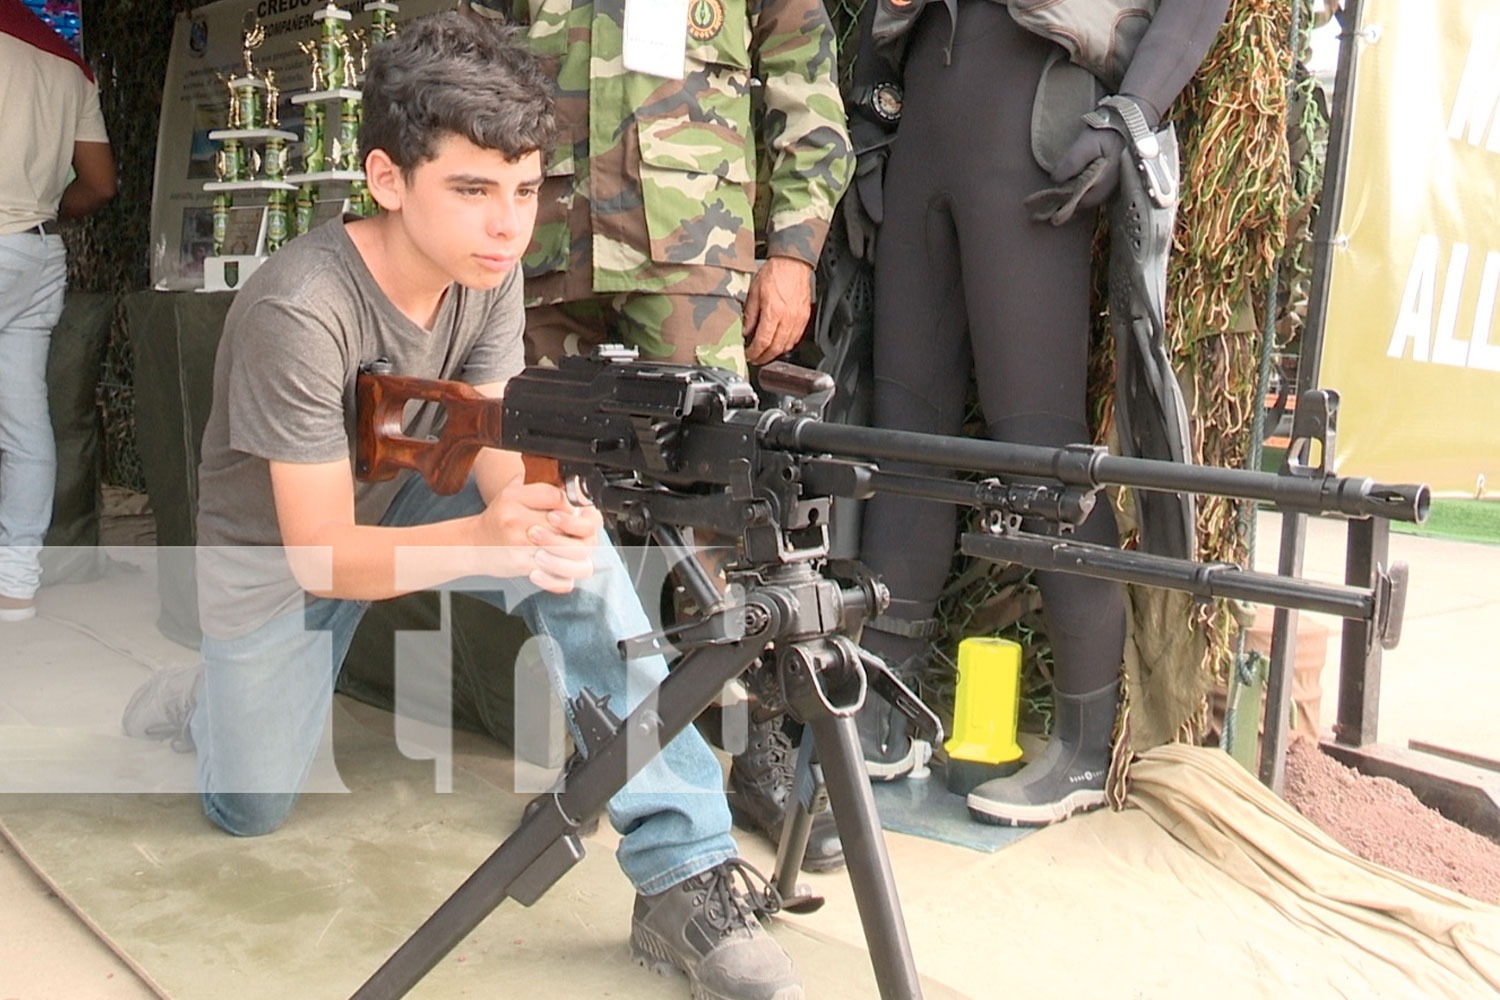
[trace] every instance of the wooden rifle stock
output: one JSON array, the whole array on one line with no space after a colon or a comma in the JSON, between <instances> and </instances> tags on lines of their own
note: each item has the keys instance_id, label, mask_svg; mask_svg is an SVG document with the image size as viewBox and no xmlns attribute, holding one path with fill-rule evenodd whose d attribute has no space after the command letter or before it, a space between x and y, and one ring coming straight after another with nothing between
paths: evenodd
<instances>
[{"instance_id":1,"label":"wooden rifle stock","mask_svg":"<svg viewBox=\"0 0 1500 1000\"><path fill-rule=\"evenodd\" d=\"M466 383L378 373L366 370L359 373L356 386L356 475L364 481L388 481L404 468L419 472L435 493L454 494L465 485L480 448L500 447L502 400L485 396ZM403 421L406 404L414 399L440 404L446 413L441 432L435 439L417 439L404 434ZM532 470L528 462L528 481L532 481ZM556 462L550 463L556 479Z\"/></svg>"}]
</instances>

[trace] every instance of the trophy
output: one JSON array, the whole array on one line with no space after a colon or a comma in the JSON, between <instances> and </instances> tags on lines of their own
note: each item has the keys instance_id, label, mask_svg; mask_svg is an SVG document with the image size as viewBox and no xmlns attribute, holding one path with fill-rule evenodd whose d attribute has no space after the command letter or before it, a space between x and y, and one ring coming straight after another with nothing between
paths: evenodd
<instances>
[{"instance_id":1,"label":"trophy","mask_svg":"<svg viewBox=\"0 0 1500 1000\"><path fill-rule=\"evenodd\" d=\"M361 217L368 217L374 215L377 207L365 181L361 180L351 182L348 194L347 203L350 212Z\"/></svg>"},{"instance_id":2,"label":"trophy","mask_svg":"<svg viewBox=\"0 0 1500 1000\"><path fill-rule=\"evenodd\" d=\"M285 244L290 235L289 192L281 189L273 189L268 193L266 223L266 236L265 249L268 254L273 252Z\"/></svg>"},{"instance_id":3,"label":"trophy","mask_svg":"<svg viewBox=\"0 0 1500 1000\"><path fill-rule=\"evenodd\" d=\"M327 82L324 75L319 40L311 39L296 43L298 49L310 58L310 90L317 93L327 88Z\"/></svg>"},{"instance_id":4,"label":"trophy","mask_svg":"<svg viewBox=\"0 0 1500 1000\"><path fill-rule=\"evenodd\" d=\"M215 169L219 182L238 182L249 179L249 164L243 144L237 139L225 139L215 155Z\"/></svg>"},{"instance_id":5,"label":"trophy","mask_svg":"<svg viewBox=\"0 0 1500 1000\"><path fill-rule=\"evenodd\" d=\"M276 85L275 74L274 70L267 69L263 78L267 90L266 101L266 125L272 129L280 127L279 110L280 90Z\"/></svg>"},{"instance_id":6,"label":"trophy","mask_svg":"<svg viewBox=\"0 0 1500 1000\"><path fill-rule=\"evenodd\" d=\"M340 86L347 89L358 89L366 69L368 58L368 46L364 29L358 29L341 35L338 42L341 61Z\"/></svg>"},{"instance_id":7,"label":"trophy","mask_svg":"<svg viewBox=\"0 0 1500 1000\"><path fill-rule=\"evenodd\" d=\"M322 102L312 102L304 105L303 161L303 170L308 173L316 173L325 169L326 110Z\"/></svg>"},{"instance_id":8,"label":"trophy","mask_svg":"<svg viewBox=\"0 0 1500 1000\"><path fill-rule=\"evenodd\" d=\"M318 195L318 186L310 183L303 183L298 187L294 208L293 231L294 235L300 235L309 231L313 228L315 218Z\"/></svg>"},{"instance_id":9,"label":"trophy","mask_svg":"<svg viewBox=\"0 0 1500 1000\"><path fill-rule=\"evenodd\" d=\"M390 0L371 0L365 4L365 9L372 13L372 43L376 44L394 37L396 33L395 15L399 10L399 6Z\"/></svg>"},{"instance_id":10,"label":"trophy","mask_svg":"<svg viewBox=\"0 0 1500 1000\"><path fill-rule=\"evenodd\" d=\"M230 129L237 129L241 127L239 111L240 110L232 79L216 72L215 75L225 90L227 101L226 127Z\"/></svg>"},{"instance_id":11,"label":"trophy","mask_svg":"<svg viewBox=\"0 0 1500 1000\"><path fill-rule=\"evenodd\" d=\"M265 180L278 181L283 180L288 169L290 158L285 139L278 136L267 137L262 158L262 163Z\"/></svg>"},{"instance_id":12,"label":"trophy","mask_svg":"<svg viewBox=\"0 0 1500 1000\"><path fill-rule=\"evenodd\" d=\"M345 23L352 19L352 15L338 7L333 0L323 9L313 13L314 20L322 20L322 28L318 45L318 49L323 76L328 87L339 87L344 77L343 71L347 46Z\"/></svg>"},{"instance_id":13,"label":"trophy","mask_svg":"<svg viewBox=\"0 0 1500 1000\"><path fill-rule=\"evenodd\" d=\"M253 26L245 29L242 34L242 74L231 81L234 97L234 103L231 109L231 128L255 129L262 126L262 92L266 84L256 77L251 53L264 42L265 36L265 26L257 21Z\"/></svg>"},{"instance_id":14,"label":"trophy","mask_svg":"<svg viewBox=\"0 0 1500 1000\"><path fill-rule=\"evenodd\" d=\"M362 102L358 99L346 98L340 102L340 115L338 135L336 141L339 150L336 156L338 169L356 171L361 169L359 154L359 133L362 115Z\"/></svg>"},{"instance_id":15,"label":"trophy","mask_svg":"<svg viewBox=\"0 0 1500 1000\"><path fill-rule=\"evenodd\" d=\"M219 191L214 193L212 204L213 254L220 257L223 253L227 236L229 215L234 202L231 193L227 191Z\"/></svg>"},{"instance_id":16,"label":"trophy","mask_svg":"<svg viewBox=\"0 0 1500 1000\"><path fill-rule=\"evenodd\" d=\"M263 154L264 177L268 180L279 181L283 179L290 166L290 158L285 136L274 134L266 138ZM280 124L278 107L280 92L276 85L274 71L267 69L263 79L266 89L266 128L276 130Z\"/></svg>"},{"instance_id":17,"label":"trophy","mask_svg":"<svg viewBox=\"0 0 1500 1000\"><path fill-rule=\"evenodd\" d=\"M254 78L255 74L251 53L265 41L265 26L257 21L253 26L244 30L242 34L242 76L246 78Z\"/></svg>"}]
</instances>

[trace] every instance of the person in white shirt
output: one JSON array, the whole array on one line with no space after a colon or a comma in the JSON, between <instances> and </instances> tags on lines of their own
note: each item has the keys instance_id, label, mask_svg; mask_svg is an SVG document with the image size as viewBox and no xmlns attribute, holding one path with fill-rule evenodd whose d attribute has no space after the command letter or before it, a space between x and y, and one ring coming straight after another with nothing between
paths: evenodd
<instances>
[{"instance_id":1,"label":"person in white shirt","mask_svg":"<svg viewBox=\"0 0 1500 1000\"><path fill-rule=\"evenodd\" d=\"M0 157L0 623L33 618L41 571L39 555L51 515L56 475L56 453L47 400L46 369L51 332L61 315L67 278L66 252L56 221L87 216L102 207L116 192L115 167L100 107L97 87L87 64L19 0L0 0L0 145L7 153Z\"/></svg>"}]
</instances>

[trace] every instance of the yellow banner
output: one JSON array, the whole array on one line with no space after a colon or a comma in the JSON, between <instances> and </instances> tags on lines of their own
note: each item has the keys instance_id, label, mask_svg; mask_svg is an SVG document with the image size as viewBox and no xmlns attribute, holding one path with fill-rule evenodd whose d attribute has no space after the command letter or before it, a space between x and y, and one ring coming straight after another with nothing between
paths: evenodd
<instances>
[{"instance_id":1,"label":"yellow banner","mask_svg":"<svg viewBox=\"0 0 1500 1000\"><path fill-rule=\"evenodd\" d=\"M1438 496L1500 496L1500 235L1500 4L1493 0L1442 0L1436 3L1365 0L1357 40L1358 52L1344 195L1329 273L1329 299L1318 385L1338 390L1341 400L1334 464L1340 474L1429 483Z\"/></svg>"}]
</instances>

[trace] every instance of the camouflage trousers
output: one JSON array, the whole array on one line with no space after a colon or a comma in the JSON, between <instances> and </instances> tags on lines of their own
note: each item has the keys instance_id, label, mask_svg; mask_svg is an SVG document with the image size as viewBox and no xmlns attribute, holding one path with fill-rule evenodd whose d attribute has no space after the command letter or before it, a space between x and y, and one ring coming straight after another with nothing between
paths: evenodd
<instances>
[{"instance_id":1,"label":"camouflage trousers","mask_svg":"<svg viewBox=\"0 0 1500 1000\"><path fill-rule=\"evenodd\" d=\"M526 363L555 365L560 357L587 353L600 344L621 343L637 349L642 359L720 367L747 376L743 321L743 304L736 297L709 295L679 295L648 293L620 293L581 300L529 307L526 311Z\"/></svg>"}]
</instances>

